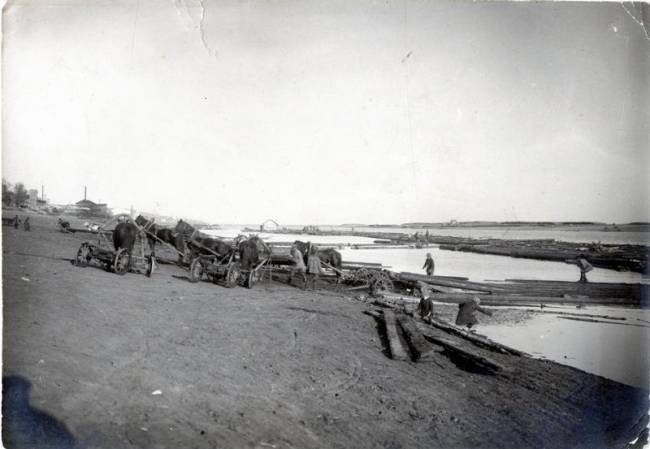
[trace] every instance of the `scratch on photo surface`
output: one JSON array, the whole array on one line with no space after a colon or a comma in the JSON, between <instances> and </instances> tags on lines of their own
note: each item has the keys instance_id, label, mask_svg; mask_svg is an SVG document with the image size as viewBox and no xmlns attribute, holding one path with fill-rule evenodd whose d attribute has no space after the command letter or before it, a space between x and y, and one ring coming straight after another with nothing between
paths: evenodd
<instances>
[{"instance_id":1,"label":"scratch on photo surface","mask_svg":"<svg viewBox=\"0 0 650 449\"><path fill-rule=\"evenodd\" d=\"M645 20L643 8L647 8L650 7L646 4L641 4L641 18L640 20L635 17L626 6L624 2L621 2L621 5L624 10L637 24L641 26L644 31L647 40L650 40L650 35L645 25ZM636 6L633 1L632 5L635 9L636 13Z\"/></svg>"}]
</instances>

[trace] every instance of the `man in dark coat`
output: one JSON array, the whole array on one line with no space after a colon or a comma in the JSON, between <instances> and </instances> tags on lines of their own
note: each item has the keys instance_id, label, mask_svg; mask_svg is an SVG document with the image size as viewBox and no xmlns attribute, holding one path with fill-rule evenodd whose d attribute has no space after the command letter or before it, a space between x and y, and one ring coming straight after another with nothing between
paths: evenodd
<instances>
[{"instance_id":1,"label":"man in dark coat","mask_svg":"<svg viewBox=\"0 0 650 449\"><path fill-rule=\"evenodd\" d=\"M425 262L422 268L426 270L427 277L428 276L432 276L434 272L435 265L431 253L427 253Z\"/></svg>"},{"instance_id":2,"label":"man in dark coat","mask_svg":"<svg viewBox=\"0 0 650 449\"><path fill-rule=\"evenodd\" d=\"M430 287L426 284L422 282L418 282L418 286L420 291L420 301L418 307L419 312L421 319L426 320L430 319L432 317L433 307L433 303L431 297L431 291Z\"/></svg>"},{"instance_id":3,"label":"man in dark coat","mask_svg":"<svg viewBox=\"0 0 650 449\"><path fill-rule=\"evenodd\" d=\"M470 330L473 325L479 324L475 314L475 312L478 311L487 315L492 316L492 312L484 308L480 307L480 298L476 297L471 300L464 303L459 304L459 311L456 320L456 325L467 326Z\"/></svg>"},{"instance_id":4,"label":"man in dark coat","mask_svg":"<svg viewBox=\"0 0 650 449\"><path fill-rule=\"evenodd\" d=\"M565 262L576 265L580 268L580 277L579 282L584 283L588 283L586 273L593 270L593 267L588 261L584 254L580 254L575 260L568 260Z\"/></svg>"}]
</instances>

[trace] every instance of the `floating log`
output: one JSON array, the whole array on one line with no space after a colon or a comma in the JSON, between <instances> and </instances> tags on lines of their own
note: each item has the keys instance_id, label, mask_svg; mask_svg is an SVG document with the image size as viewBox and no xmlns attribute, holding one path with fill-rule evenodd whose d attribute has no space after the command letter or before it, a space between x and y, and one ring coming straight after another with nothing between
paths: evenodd
<instances>
[{"instance_id":1,"label":"floating log","mask_svg":"<svg viewBox=\"0 0 650 449\"><path fill-rule=\"evenodd\" d=\"M588 318L583 318L564 316L558 316L558 318L568 320L588 322L599 323L628 326L639 327L650 328L650 326L642 325L643 324L624 323L608 321L594 319Z\"/></svg>"},{"instance_id":2,"label":"floating log","mask_svg":"<svg viewBox=\"0 0 650 449\"><path fill-rule=\"evenodd\" d=\"M435 301L453 303L462 303L470 300L476 297L480 298L482 304L490 306L501 306L505 305L518 306L546 304L565 305L601 305L624 306L633 306L638 307L644 304L640 301L628 298L601 298L579 297L541 296L529 296L518 294L505 294L499 293L487 294L479 293L475 294L461 293L432 293L431 298Z\"/></svg>"},{"instance_id":3,"label":"floating log","mask_svg":"<svg viewBox=\"0 0 650 449\"><path fill-rule=\"evenodd\" d=\"M422 333L417 327L412 317L402 313L397 315L397 320L405 336L406 340L409 345L412 354L415 361L425 359L431 356L434 351L434 347L428 342L427 342Z\"/></svg>"},{"instance_id":4,"label":"floating log","mask_svg":"<svg viewBox=\"0 0 650 449\"><path fill-rule=\"evenodd\" d=\"M529 356L526 353L493 341L486 337L468 332L458 327L432 317L429 321L430 325L453 334L461 337L477 345L497 352L515 355L518 356ZM427 326L423 324L418 327L422 330L422 326Z\"/></svg>"},{"instance_id":5,"label":"floating log","mask_svg":"<svg viewBox=\"0 0 650 449\"><path fill-rule=\"evenodd\" d=\"M441 279L434 276L429 276L406 272L402 272L394 276L400 281L419 282L423 282L429 284L455 288L466 290L491 293L495 291L504 291L506 290L498 286L494 286L466 281L460 281Z\"/></svg>"},{"instance_id":6,"label":"floating log","mask_svg":"<svg viewBox=\"0 0 650 449\"><path fill-rule=\"evenodd\" d=\"M500 284L510 291L524 295L536 295L561 296L569 294L574 295L582 295L592 297L613 298L632 298L640 301L647 300L650 296L650 285L637 283L609 283L591 282L583 283L577 282L537 280L507 280L508 284Z\"/></svg>"},{"instance_id":7,"label":"floating log","mask_svg":"<svg viewBox=\"0 0 650 449\"><path fill-rule=\"evenodd\" d=\"M409 360L409 357L399 337L395 315L392 310L385 310L383 315L386 328L386 333L388 337L390 346L391 358L395 360Z\"/></svg>"}]
</instances>

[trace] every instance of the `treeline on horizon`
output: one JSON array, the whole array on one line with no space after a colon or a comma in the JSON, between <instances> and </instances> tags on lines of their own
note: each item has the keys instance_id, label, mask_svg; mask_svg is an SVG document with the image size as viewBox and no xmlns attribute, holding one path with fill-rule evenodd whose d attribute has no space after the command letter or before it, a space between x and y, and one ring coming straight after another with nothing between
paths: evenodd
<instances>
[{"instance_id":1,"label":"treeline on horizon","mask_svg":"<svg viewBox=\"0 0 650 449\"><path fill-rule=\"evenodd\" d=\"M23 183L19 182L13 185L5 180L3 178L2 183L2 206L20 206L26 204L29 198L29 194L27 189Z\"/></svg>"},{"instance_id":2,"label":"treeline on horizon","mask_svg":"<svg viewBox=\"0 0 650 449\"><path fill-rule=\"evenodd\" d=\"M413 222L398 224L371 224L366 226L371 227L392 227L429 228L452 227L479 227L477 226L489 227L500 226L505 227L528 226L539 226L543 227L562 226L586 226L590 225L605 226L622 226L627 225L650 226L650 222L641 222L643 221L624 223L611 223L587 221L505 221L501 222L497 221L454 221L452 222Z\"/></svg>"}]
</instances>

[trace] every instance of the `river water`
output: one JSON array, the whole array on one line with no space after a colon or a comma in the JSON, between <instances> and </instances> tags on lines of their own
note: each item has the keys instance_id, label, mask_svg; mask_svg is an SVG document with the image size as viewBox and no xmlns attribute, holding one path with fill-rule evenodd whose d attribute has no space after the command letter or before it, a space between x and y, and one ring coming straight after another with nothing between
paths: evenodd
<instances>
[{"instance_id":1,"label":"river water","mask_svg":"<svg viewBox=\"0 0 650 449\"><path fill-rule=\"evenodd\" d=\"M572 307L544 308L545 311L559 311L625 317L626 321L603 323L585 322L562 319L552 314L537 314L531 319L521 323L492 325L479 325L477 331L497 341L521 350L540 358L545 358L630 385L647 388L650 381L649 351L650 347L650 311L646 310L594 306L579 310ZM407 248L352 249L349 245L340 249L344 261L369 262L381 263L393 270L423 273L422 267L427 252L431 252L436 264L435 274L440 275L467 277L473 281L516 279L529 279L575 281L579 279L579 271L576 266L564 263L512 258L508 257L441 250L437 247L421 249ZM372 243L373 239L351 236L310 236L298 234L277 234L259 233L260 237L269 242L292 242L296 240L308 240L316 244L353 244ZM650 278L639 273L623 272L596 268L588 274L589 280L595 282L650 283ZM231 238L241 233L242 226L208 232L226 238ZM622 234L618 232L603 232L586 237L584 241L608 241L603 235ZM628 243L648 242L647 233L633 233ZM536 231L528 238L557 238ZM498 237L487 230L479 230L487 237ZM506 238L523 238L521 232ZM565 241L574 234L563 234ZM393 232L404 232L404 229L392 229ZM443 235L451 235L445 228Z\"/></svg>"}]
</instances>

